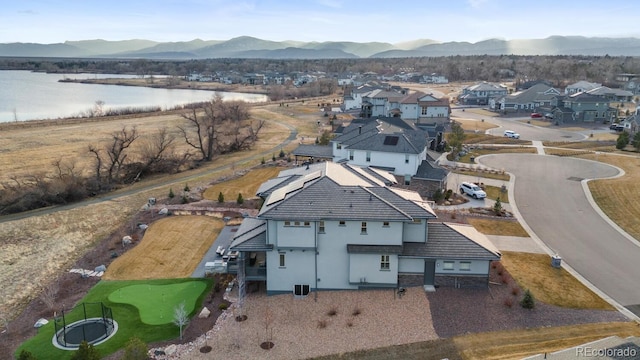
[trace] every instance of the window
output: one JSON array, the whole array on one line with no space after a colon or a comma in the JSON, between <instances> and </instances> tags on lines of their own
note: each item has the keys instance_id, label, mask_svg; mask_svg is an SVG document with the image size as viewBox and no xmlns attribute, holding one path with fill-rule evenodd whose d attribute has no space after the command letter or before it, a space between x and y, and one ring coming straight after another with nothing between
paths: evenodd
<instances>
[{"instance_id":1,"label":"window","mask_svg":"<svg viewBox=\"0 0 640 360\"><path fill-rule=\"evenodd\" d=\"M354 160L354 152L355 151L351 150L349 152L349 160Z\"/></svg>"},{"instance_id":2,"label":"window","mask_svg":"<svg viewBox=\"0 0 640 360\"><path fill-rule=\"evenodd\" d=\"M294 224L294 226L300 226L300 222L299 221L295 221Z\"/></svg>"},{"instance_id":3,"label":"window","mask_svg":"<svg viewBox=\"0 0 640 360\"><path fill-rule=\"evenodd\" d=\"M308 227L309 225L310 227L310 222L309 221L305 221L304 224L304 226Z\"/></svg>"},{"instance_id":4,"label":"window","mask_svg":"<svg viewBox=\"0 0 640 360\"><path fill-rule=\"evenodd\" d=\"M370 162L371 160L371 153L372 152L368 151L366 153L366 162Z\"/></svg>"},{"instance_id":5,"label":"window","mask_svg":"<svg viewBox=\"0 0 640 360\"><path fill-rule=\"evenodd\" d=\"M460 264L459 270L462 271L470 271L471 269L471 262L467 261L461 261Z\"/></svg>"},{"instance_id":6,"label":"window","mask_svg":"<svg viewBox=\"0 0 640 360\"><path fill-rule=\"evenodd\" d=\"M340 143L337 143L336 148L337 146L337 150L340 150L342 147Z\"/></svg>"},{"instance_id":7,"label":"window","mask_svg":"<svg viewBox=\"0 0 640 360\"><path fill-rule=\"evenodd\" d=\"M390 225L389 221L384 221L383 223L383 227L389 227L389 223Z\"/></svg>"},{"instance_id":8,"label":"window","mask_svg":"<svg viewBox=\"0 0 640 360\"><path fill-rule=\"evenodd\" d=\"M427 115L428 108L426 107L421 107L421 115Z\"/></svg>"},{"instance_id":9,"label":"window","mask_svg":"<svg viewBox=\"0 0 640 360\"><path fill-rule=\"evenodd\" d=\"M325 225L324 221L319 221L318 228L318 232L321 233L325 233Z\"/></svg>"},{"instance_id":10,"label":"window","mask_svg":"<svg viewBox=\"0 0 640 360\"><path fill-rule=\"evenodd\" d=\"M454 261L444 261L443 264L443 270L454 270Z\"/></svg>"},{"instance_id":11,"label":"window","mask_svg":"<svg viewBox=\"0 0 640 360\"><path fill-rule=\"evenodd\" d=\"M413 219L413 223L416 224L421 224L421 219Z\"/></svg>"},{"instance_id":12,"label":"window","mask_svg":"<svg viewBox=\"0 0 640 360\"><path fill-rule=\"evenodd\" d=\"M366 222L362 222L361 225L361 232L362 234L366 234L367 232L367 224Z\"/></svg>"},{"instance_id":13,"label":"window","mask_svg":"<svg viewBox=\"0 0 640 360\"><path fill-rule=\"evenodd\" d=\"M408 164L409 162L409 155L407 154L405 154L405 164Z\"/></svg>"},{"instance_id":14,"label":"window","mask_svg":"<svg viewBox=\"0 0 640 360\"><path fill-rule=\"evenodd\" d=\"M284 226L290 226L291 225L290 221L285 221L284 224Z\"/></svg>"},{"instance_id":15,"label":"window","mask_svg":"<svg viewBox=\"0 0 640 360\"><path fill-rule=\"evenodd\" d=\"M410 185L411 181L411 175L405 175L404 178L404 185Z\"/></svg>"},{"instance_id":16,"label":"window","mask_svg":"<svg viewBox=\"0 0 640 360\"><path fill-rule=\"evenodd\" d=\"M285 253L279 253L279 267L281 267L281 268L285 267Z\"/></svg>"},{"instance_id":17,"label":"window","mask_svg":"<svg viewBox=\"0 0 640 360\"><path fill-rule=\"evenodd\" d=\"M382 270L390 270L390 260L389 255L381 255L381 259L380 268Z\"/></svg>"},{"instance_id":18,"label":"window","mask_svg":"<svg viewBox=\"0 0 640 360\"><path fill-rule=\"evenodd\" d=\"M342 220L340 221L339 222L339 226L346 226L346 222Z\"/></svg>"}]
</instances>

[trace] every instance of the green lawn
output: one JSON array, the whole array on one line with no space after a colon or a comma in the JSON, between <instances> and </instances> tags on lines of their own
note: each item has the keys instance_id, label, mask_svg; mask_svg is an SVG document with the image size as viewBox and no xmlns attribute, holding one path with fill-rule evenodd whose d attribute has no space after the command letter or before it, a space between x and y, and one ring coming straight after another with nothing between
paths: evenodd
<instances>
[{"instance_id":1,"label":"green lawn","mask_svg":"<svg viewBox=\"0 0 640 360\"><path fill-rule=\"evenodd\" d=\"M168 280L112 281L101 280L80 302L91 303L101 302L112 309L113 317L119 327L117 333L107 341L96 346L103 357L123 348L130 338L137 337L147 343L160 341L179 337L179 328L173 324L173 308L183 301L191 316L195 315L194 309L198 309L213 284L212 279L170 279ZM69 359L74 352L55 348L52 344L52 338L55 331L52 318L49 323L38 330L37 334L22 344L16 351L16 358L22 349L29 351L39 359ZM66 314L67 324L82 317L82 306ZM169 316L169 320L159 325L150 325L147 321L151 323L160 316L165 317ZM163 307L163 311L156 311L150 308L157 307ZM139 307L145 315L145 322L141 318ZM112 301L112 297L119 301ZM122 295L122 303L119 295Z\"/></svg>"},{"instance_id":2,"label":"green lawn","mask_svg":"<svg viewBox=\"0 0 640 360\"><path fill-rule=\"evenodd\" d=\"M185 310L189 313L193 313L198 296L206 289L207 283L192 281L183 283L160 285L140 284L127 286L119 289L109 294L108 299L115 303L130 304L134 306L138 309L142 322L149 325L161 325L171 323L173 320L174 307L182 302L185 302Z\"/></svg>"}]
</instances>

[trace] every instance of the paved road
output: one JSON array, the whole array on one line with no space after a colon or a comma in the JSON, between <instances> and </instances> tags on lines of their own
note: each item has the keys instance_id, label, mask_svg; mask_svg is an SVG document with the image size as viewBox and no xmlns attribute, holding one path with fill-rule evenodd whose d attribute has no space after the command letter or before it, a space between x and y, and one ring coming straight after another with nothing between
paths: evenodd
<instances>
[{"instance_id":1,"label":"paved road","mask_svg":"<svg viewBox=\"0 0 640 360\"><path fill-rule=\"evenodd\" d=\"M557 252L574 270L607 295L636 314L640 316L640 267L636 264L640 258L640 245L622 234L597 212L587 198L581 180L586 179L612 177L619 174L619 170L606 164L582 159L528 154L486 155L478 159L481 164L497 168L503 168L515 176L515 181L513 194L517 208L526 224L552 251Z\"/></svg>"}]
</instances>

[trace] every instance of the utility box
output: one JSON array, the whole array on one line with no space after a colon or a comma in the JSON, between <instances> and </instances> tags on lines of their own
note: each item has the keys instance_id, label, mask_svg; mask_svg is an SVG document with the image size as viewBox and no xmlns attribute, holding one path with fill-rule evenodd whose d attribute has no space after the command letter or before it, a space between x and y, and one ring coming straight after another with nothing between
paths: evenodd
<instances>
[{"instance_id":1,"label":"utility box","mask_svg":"<svg viewBox=\"0 0 640 360\"><path fill-rule=\"evenodd\" d=\"M553 255L551 258L551 266L555 268L560 268L561 266L562 258L558 255Z\"/></svg>"}]
</instances>

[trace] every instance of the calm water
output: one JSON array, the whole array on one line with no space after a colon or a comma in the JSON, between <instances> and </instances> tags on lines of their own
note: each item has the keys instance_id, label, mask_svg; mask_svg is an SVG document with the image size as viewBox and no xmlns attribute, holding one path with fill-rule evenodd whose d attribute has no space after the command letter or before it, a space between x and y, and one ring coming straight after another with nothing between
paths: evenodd
<instances>
[{"instance_id":1,"label":"calm water","mask_svg":"<svg viewBox=\"0 0 640 360\"><path fill-rule=\"evenodd\" d=\"M214 91L171 89L160 89L139 87L72 83L62 83L58 81L64 78L78 79L85 78L122 78L135 76L99 74L55 74L37 73L26 71L0 71L0 122L32 120L39 119L53 119L66 117L77 116L88 111L93 108L97 101L103 101L103 109L134 108L142 108L154 106L159 106L163 109L171 108L177 105L210 100L214 94ZM238 99L250 102L267 101L266 95L220 92L224 99Z\"/></svg>"}]
</instances>

